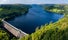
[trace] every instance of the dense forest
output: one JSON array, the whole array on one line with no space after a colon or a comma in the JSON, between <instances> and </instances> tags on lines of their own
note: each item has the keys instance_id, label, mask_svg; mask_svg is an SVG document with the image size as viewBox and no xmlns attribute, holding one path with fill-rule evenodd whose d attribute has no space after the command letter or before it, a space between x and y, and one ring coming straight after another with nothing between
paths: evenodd
<instances>
[{"instance_id":1,"label":"dense forest","mask_svg":"<svg viewBox=\"0 0 68 40\"><path fill-rule=\"evenodd\" d=\"M4 30L0 29L0 40L8 40L9 38L8 32L7 34Z\"/></svg>"},{"instance_id":2,"label":"dense forest","mask_svg":"<svg viewBox=\"0 0 68 40\"><path fill-rule=\"evenodd\" d=\"M35 31L35 32L26 36L19 39L18 39L14 37L11 39L10 38L10 37L9 33L4 30L1 28L2 24L1 20L0 23L0 40L64 40L68 40L68 5L64 5L54 4L53 5L43 6L43 9L50 12L54 12L59 14L63 14L65 16L59 20L58 21L54 23L50 22L49 24L41 25L40 29L38 26ZM8 18L6 19L18 16L22 14L26 14L24 13L28 12L28 10L30 6L18 5L1 5L0 8L0 20L4 18Z\"/></svg>"},{"instance_id":3,"label":"dense forest","mask_svg":"<svg viewBox=\"0 0 68 40\"><path fill-rule=\"evenodd\" d=\"M0 18L10 18L18 16L24 14L28 12L28 8L31 6L21 5L1 5L0 8Z\"/></svg>"},{"instance_id":4,"label":"dense forest","mask_svg":"<svg viewBox=\"0 0 68 40\"><path fill-rule=\"evenodd\" d=\"M40 28L36 28L35 32L22 38L19 39L22 40L68 40L68 5L60 5L56 4L54 5L44 6L44 10L46 10L50 12L54 12L59 14L63 14L65 16L58 21L54 23L50 22L50 24L46 24L41 26Z\"/></svg>"},{"instance_id":5,"label":"dense forest","mask_svg":"<svg viewBox=\"0 0 68 40\"><path fill-rule=\"evenodd\" d=\"M49 5L45 7L44 5L44 10L51 12L57 13L64 14L65 9L67 5L65 5L53 4L54 5Z\"/></svg>"}]
</instances>

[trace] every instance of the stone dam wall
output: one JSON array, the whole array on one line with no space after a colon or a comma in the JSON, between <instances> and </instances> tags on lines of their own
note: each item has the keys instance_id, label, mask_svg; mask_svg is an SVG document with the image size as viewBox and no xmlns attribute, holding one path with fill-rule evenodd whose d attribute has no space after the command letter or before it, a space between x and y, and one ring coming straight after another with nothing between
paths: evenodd
<instances>
[{"instance_id":1,"label":"stone dam wall","mask_svg":"<svg viewBox=\"0 0 68 40\"><path fill-rule=\"evenodd\" d=\"M28 34L15 27L4 20L2 20L4 28L6 29L16 37L19 38L23 37L27 35L28 35Z\"/></svg>"}]
</instances>

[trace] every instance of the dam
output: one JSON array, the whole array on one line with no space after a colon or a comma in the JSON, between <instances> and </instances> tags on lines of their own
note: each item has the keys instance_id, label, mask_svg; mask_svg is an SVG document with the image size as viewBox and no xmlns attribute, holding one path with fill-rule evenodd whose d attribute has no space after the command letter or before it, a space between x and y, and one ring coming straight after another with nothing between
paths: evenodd
<instances>
[{"instance_id":1,"label":"dam","mask_svg":"<svg viewBox=\"0 0 68 40\"><path fill-rule=\"evenodd\" d=\"M15 27L7 22L3 19L2 18L2 22L5 29L6 29L16 37L19 38L23 37L27 35L28 35L28 34Z\"/></svg>"}]
</instances>

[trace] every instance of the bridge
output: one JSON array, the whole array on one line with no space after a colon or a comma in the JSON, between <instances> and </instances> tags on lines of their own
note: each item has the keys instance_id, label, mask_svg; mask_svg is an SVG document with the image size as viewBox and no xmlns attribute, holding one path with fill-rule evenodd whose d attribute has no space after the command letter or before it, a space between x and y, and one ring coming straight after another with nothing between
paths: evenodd
<instances>
[{"instance_id":1,"label":"bridge","mask_svg":"<svg viewBox=\"0 0 68 40\"><path fill-rule=\"evenodd\" d=\"M6 29L16 37L19 38L23 37L27 35L28 35L28 34L17 28L7 22L3 19L2 21L3 23L4 28Z\"/></svg>"}]
</instances>

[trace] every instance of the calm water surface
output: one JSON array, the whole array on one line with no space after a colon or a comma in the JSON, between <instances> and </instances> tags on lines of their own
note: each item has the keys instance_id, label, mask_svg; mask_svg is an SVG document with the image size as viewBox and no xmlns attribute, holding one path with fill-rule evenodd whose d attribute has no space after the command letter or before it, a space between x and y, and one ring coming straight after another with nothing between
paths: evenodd
<instances>
[{"instance_id":1,"label":"calm water surface","mask_svg":"<svg viewBox=\"0 0 68 40\"><path fill-rule=\"evenodd\" d=\"M54 22L59 21L57 20L63 17L63 15L53 13L49 12L43 10L42 6L36 5L32 5L31 4L32 8L30 8L28 13L25 15L19 16L21 17L16 17L16 18L10 21L8 21L9 23L20 29L25 32L30 34L31 33L35 31L36 27L43 25L50 22Z\"/></svg>"}]
</instances>

